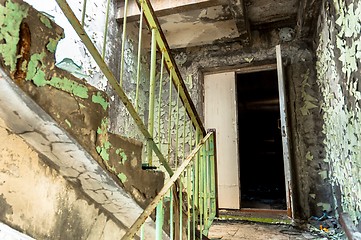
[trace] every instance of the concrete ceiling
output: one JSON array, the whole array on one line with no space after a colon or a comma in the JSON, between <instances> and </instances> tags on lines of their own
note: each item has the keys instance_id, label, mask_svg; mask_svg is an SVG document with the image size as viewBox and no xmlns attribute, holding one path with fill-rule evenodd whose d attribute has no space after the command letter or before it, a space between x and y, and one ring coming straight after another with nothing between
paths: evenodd
<instances>
[{"instance_id":1,"label":"concrete ceiling","mask_svg":"<svg viewBox=\"0 0 361 240\"><path fill-rule=\"evenodd\" d=\"M304 19L298 15L305 13L307 7L312 8L317 0L214 0L150 0L158 18L164 33L171 48L178 48L230 41L239 41L246 46L251 41L250 32L255 30L276 29L287 27L299 31L296 26L303 26L299 22ZM128 8L128 21L135 21L139 19L139 9L135 2L130 1ZM120 2L118 10L118 18L121 22L124 14L124 9Z\"/></svg>"}]
</instances>

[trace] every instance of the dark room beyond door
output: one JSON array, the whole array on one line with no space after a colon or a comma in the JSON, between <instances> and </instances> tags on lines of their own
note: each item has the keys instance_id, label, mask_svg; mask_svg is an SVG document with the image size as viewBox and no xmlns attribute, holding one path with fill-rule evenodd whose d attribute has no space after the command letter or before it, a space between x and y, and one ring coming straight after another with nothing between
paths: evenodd
<instances>
[{"instance_id":1,"label":"dark room beyond door","mask_svg":"<svg viewBox=\"0 0 361 240\"><path fill-rule=\"evenodd\" d=\"M286 199L285 181L281 129L277 71L273 70L265 71L237 74L236 87L237 87L238 121L239 149L240 188L241 198L241 208L276 209L287 210Z\"/></svg>"}]
</instances>

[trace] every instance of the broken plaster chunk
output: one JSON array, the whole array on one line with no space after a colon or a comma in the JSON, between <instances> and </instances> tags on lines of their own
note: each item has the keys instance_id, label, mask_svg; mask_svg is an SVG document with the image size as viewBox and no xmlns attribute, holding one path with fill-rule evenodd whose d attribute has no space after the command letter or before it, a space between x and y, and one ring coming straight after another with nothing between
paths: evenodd
<instances>
[{"instance_id":1,"label":"broken plaster chunk","mask_svg":"<svg viewBox=\"0 0 361 240\"><path fill-rule=\"evenodd\" d=\"M319 172L318 174L321 176L322 180L326 180L328 178L328 174L327 171L324 170L324 171Z\"/></svg>"},{"instance_id":2,"label":"broken plaster chunk","mask_svg":"<svg viewBox=\"0 0 361 240\"><path fill-rule=\"evenodd\" d=\"M52 27L50 19L46 16L39 13L38 15L40 20L46 27L51 29Z\"/></svg>"},{"instance_id":3,"label":"broken plaster chunk","mask_svg":"<svg viewBox=\"0 0 361 240\"><path fill-rule=\"evenodd\" d=\"M254 57L248 58L249 57L245 57L244 59L247 63L251 63L254 59Z\"/></svg>"},{"instance_id":4,"label":"broken plaster chunk","mask_svg":"<svg viewBox=\"0 0 361 240\"><path fill-rule=\"evenodd\" d=\"M325 203L319 202L318 204L317 202L317 206L322 208L323 211L327 211L327 212L331 211L331 205L329 203Z\"/></svg>"},{"instance_id":5,"label":"broken plaster chunk","mask_svg":"<svg viewBox=\"0 0 361 240\"><path fill-rule=\"evenodd\" d=\"M124 173L120 173L116 176L120 179L120 181L123 183L127 182L127 177Z\"/></svg>"},{"instance_id":6,"label":"broken plaster chunk","mask_svg":"<svg viewBox=\"0 0 361 240\"><path fill-rule=\"evenodd\" d=\"M121 161L118 163L123 164L128 160L127 156L122 148L118 148L116 151L116 154L120 156L121 157Z\"/></svg>"},{"instance_id":7,"label":"broken plaster chunk","mask_svg":"<svg viewBox=\"0 0 361 240\"><path fill-rule=\"evenodd\" d=\"M72 126L69 120L67 119L65 119L65 123L67 124L70 129Z\"/></svg>"},{"instance_id":8,"label":"broken plaster chunk","mask_svg":"<svg viewBox=\"0 0 361 240\"><path fill-rule=\"evenodd\" d=\"M96 96L95 93L92 97L92 102L100 104L104 110L107 110L109 104L107 100L105 99L104 98L101 94L100 92L97 92Z\"/></svg>"},{"instance_id":9,"label":"broken plaster chunk","mask_svg":"<svg viewBox=\"0 0 361 240\"><path fill-rule=\"evenodd\" d=\"M305 116L309 115L310 114L310 110L311 110L317 107L318 106L309 101L305 101L303 106L300 110L302 115Z\"/></svg>"},{"instance_id":10,"label":"broken plaster chunk","mask_svg":"<svg viewBox=\"0 0 361 240\"><path fill-rule=\"evenodd\" d=\"M306 159L310 161L312 161L314 158L310 151L308 151L306 155Z\"/></svg>"},{"instance_id":11,"label":"broken plaster chunk","mask_svg":"<svg viewBox=\"0 0 361 240\"><path fill-rule=\"evenodd\" d=\"M50 38L48 44L46 46L49 51L49 52L54 53L55 53L59 39L56 39Z\"/></svg>"}]
</instances>

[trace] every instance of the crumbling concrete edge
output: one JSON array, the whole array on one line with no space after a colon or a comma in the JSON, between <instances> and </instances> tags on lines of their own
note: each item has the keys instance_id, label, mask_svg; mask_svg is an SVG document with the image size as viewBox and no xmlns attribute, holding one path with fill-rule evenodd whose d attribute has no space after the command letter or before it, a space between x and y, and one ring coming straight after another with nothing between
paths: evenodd
<instances>
[{"instance_id":1,"label":"crumbling concrete edge","mask_svg":"<svg viewBox=\"0 0 361 240\"><path fill-rule=\"evenodd\" d=\"M122 226L128 228L132 225L143 210L124 189L122 189L104 169L80 145L43 110L28 96L0 69L0 118L2 118L9 128L37 151L46 157L48 162L44 162L58 171L60 175L73 184L81 186L78 188L98 206L106 212ZM148 236L152 236L155 231L155 223L148 218L144 231Z\"/></svg>"}]
</instances>

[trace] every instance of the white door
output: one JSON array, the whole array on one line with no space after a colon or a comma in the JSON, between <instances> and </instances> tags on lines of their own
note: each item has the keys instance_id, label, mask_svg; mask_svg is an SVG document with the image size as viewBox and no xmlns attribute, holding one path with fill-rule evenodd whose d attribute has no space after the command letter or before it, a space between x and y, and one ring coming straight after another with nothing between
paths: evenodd
<instances>
[{"instance_id":1,"label":"white door","mask_svg":"<svg viewBox=\"0 0 361 240\"><path fill-rule=\"evenodd\" d=\"M277 67L278 81L279 93L279 97L281 124L282 144L283 148L284 170L285 176L287 207L288 216L293 217L293 213L292 188L291 180L290 161L290 151L289 130L287 114L287 104L285 96L286 96L285 89L284 75L283 70L283 66L281 53L281 49L280 45L276 46Z\"/></svg>"},{"instance_id":2,"label":"white door","mask_svg":"<svg viewBox=\"0 0 361 240\"><path fill-rule=\"evenodd\" d=\"M238 150L237 127L236 95L235 82L235 72L228 72L226 73L210 74L204 76L205 105L205 125L207 129L211 128L216 129L217 145L217 166L218 188L218 202L219 208L232 209L240 209L240 190Z\"/></svg>"}]
</instances>

